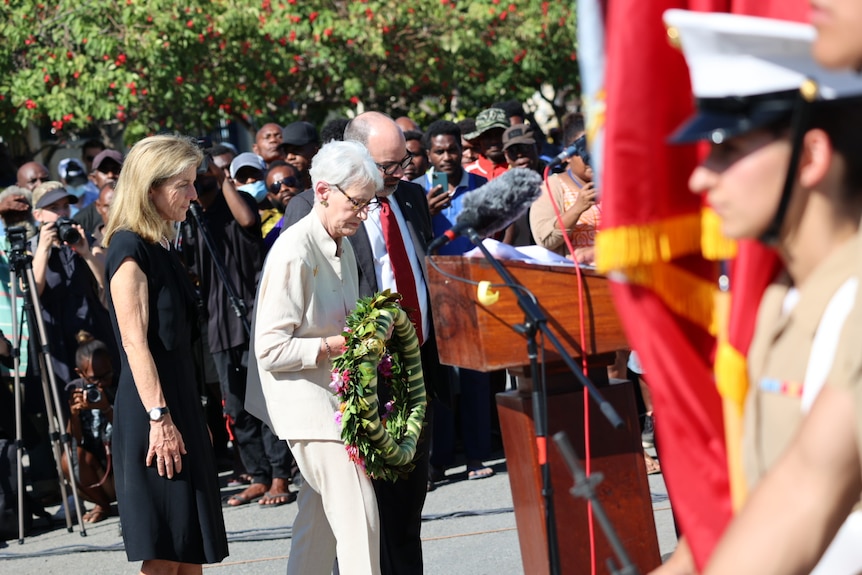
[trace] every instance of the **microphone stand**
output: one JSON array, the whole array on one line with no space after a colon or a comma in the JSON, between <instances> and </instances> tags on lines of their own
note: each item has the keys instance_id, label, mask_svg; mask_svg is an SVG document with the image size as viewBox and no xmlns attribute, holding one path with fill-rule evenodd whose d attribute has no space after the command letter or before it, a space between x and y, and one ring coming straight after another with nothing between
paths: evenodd
<instances>
[{"instance_id":1,"label":"microphone stand","mask_svg":"<svg viewBox=\"0 0 862 575\"><path fill-rule=\"evenodd\" d=\"M610 575L640 575L637 567L633 564L608 517L596 493L595 487L603 480L603 473L596 472L587 477L565 432L557 432L553 437L574 478L574 484L570 491L572 495L589 501L593 508L593 512L608 540L622 568L617 569L612 558L607 560Z\"/></svg>"},{"instance_id":2,"label":"microphone stand","mask_svg":"<svg viewBox=\"0 0 862 575\"><path fill-rule=\"evenodd\" d=\"M531 370L535 380L532 393L533 416L542 477L542 489L545 505L545 519L548 538L548 553L551 575L559 575L561 570L553 503L553 493L550 464L547 455L548 424L547 419L547 394L546 383L538 368L538 359L536 335L540 331L551 343L558 352L581 385L587 389L591 397L599 406L601 411L614 428L618 429L623 426L623 422L613 407L603 396L595 386L581 371L559 340L550 330L547 325L547 316L535 299L528 296L523 288L508 271L488 250L482 242L482 238L472 227L468 227L464 232L473 244L480 249L484 257L500 276L504 284L513 291L525 316L524 323L514 328L527 338L527 347Z\"/></svg>"}]
</instances>

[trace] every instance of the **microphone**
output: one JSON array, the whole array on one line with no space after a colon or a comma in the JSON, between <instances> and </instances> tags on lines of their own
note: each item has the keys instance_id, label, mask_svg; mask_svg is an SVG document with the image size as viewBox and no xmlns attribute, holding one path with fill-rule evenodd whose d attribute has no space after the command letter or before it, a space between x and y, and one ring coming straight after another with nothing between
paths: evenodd
<instances>
[{"instance_id":1,"label":"microphone","mask_svg":"<svg viewBox=\"0 0 862 575\"><path fill-rule=\"evenodd\" d=\"M551 160L548 167L552 168L566 161L573 156L577 155L582 158L585 164L589 165L590 159L586 144L586 139L585 135L582 135L569 146Z\"/></svg>"},{"instance_id":2,"label":"microphone","mask_svg":"<svg viewBox=\"0 0 862 575\"><path fill-rule=\"evenodd\" d=\"M480 235L486 237L504 229L523 214L532 203L540 196L542 179L538 173L526 168L513 168L478 188L465 194L462 201L462 209L456 219L456 224L431 242L428 247L428 252L432 253L447 243L461 235L470 227Z\"/></svg>"}]
</instances>

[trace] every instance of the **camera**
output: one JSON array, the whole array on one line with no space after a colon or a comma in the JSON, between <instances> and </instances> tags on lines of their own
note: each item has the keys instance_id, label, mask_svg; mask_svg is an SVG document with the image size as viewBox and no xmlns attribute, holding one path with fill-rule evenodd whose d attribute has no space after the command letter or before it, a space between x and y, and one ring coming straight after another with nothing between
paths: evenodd
<instances>
[{"instance_id":1,"label":"camera","mask_svg":"<svg viewBox=\"0 0 862 575\"><path fill-rule=\"evenodd\" d=\"M24 253L27 249L27 232L25 228L21 226L9 227L6 233L9 245L10 252Z\"/></svg>"},{"instance_id":2,"label":"camera","mask_svg":"<svg viewBox=\"0 0 862 575\"><path fill-rule=\"evenodd\" d=\"M98 386L94 384L88 383L84 385L83 390L84 395L88 403L93 404L99 403L102 399L102 394Z\"/></svg>"},{"instance_id":3,"label":"camera","mask_svg":"<svg viewBox=\"0 0 862 575\"><path fill-rule=\"evenodd\" d=\"M76 243L81 239L81 235L74 226L75 222L69 218L61 217L56 220L57 233L60 240L65 243L71 245Z\"/></svg>"},{"instance_id":4,"label":"camera","mask_svg":"<svg viewBox=\"0 0 862 575\"><path fill-rule=\"evenodd\" d=\"M92 404L99 403L102 399L102 393L98 385L81 381L74 381L68 384L65 389L70 393L76 389L81 389L88 403Z\"/></svg>"}]
</instances>

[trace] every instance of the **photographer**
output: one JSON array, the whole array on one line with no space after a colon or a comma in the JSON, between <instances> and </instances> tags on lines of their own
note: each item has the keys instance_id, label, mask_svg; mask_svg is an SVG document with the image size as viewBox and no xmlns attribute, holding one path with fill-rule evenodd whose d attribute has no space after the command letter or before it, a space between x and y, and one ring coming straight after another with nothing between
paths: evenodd
<instances>
[{"instance_id":1,"label":"photographer","mask_svg":"<svg viewBox=\"0 0 862 575\"><path fill-rule=\"evenodd\" d=\"M68 429L73 441L75 456L72 463L79 491L87 501L94 503L95 507L83 515L83 522L96 523L112 515L111 504L116 498L110 455L110 438L113 421L113 398L115 394L114 374L109 351L106 345L83 330L77 334L79 345L76 355L76 373L81 376L68 384L70 413ZM63 472L68 476L71 472L65 455L62 462Z\"/></svg>"},{"instance_id":2,"label":"photographer","mask_svg":"<svg viewBox=\"0 0 862 575\"><path fill-rule=\"evenodd\" d=\"M105 267L100 247L91 249L90 242L80 226L70 220L70 204L77 202L77 198L71 194L58 182L45 182L35 189L33 195L34 217L40 224L39 235L32 240L34 286L42 307L42 314L53 360L53 365L58 387L63 387L74 378L76 341L76 334L84 329L106 344L115 362L118 358L108 314L104 304L105 290Z\"/></svg>"}]
</instances>

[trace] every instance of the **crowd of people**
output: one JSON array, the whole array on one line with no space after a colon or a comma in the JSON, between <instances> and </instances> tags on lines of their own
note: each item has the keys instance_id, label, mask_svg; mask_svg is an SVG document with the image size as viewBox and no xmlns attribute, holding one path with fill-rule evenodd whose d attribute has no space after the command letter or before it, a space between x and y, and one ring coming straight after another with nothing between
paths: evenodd
<instances>
[{"instance_id":1,"label":"crowd of people","mask_svg":"<svg viewBox=\"0 0 862 575\"><path fill-rule=\"evenodd\" d=\"M129 560L143 560L142 573L196 572L193 566L222 560L228 552L220 506L299 504L289 573L328 573L339 555L352 557L338 566L343 573L422 573L420 522L425 496L455 463L456 437L461 434L469 479L482 479L495 473L485 462L491 455L494 375L439 364L425 266L426 248L433 238L454 225L466 194L515 166L542 172L554 148L516 102L504 102L462 122L434 121L423 131L414 121L373 112L331 121L320 129L305 121L261 126L250 151L240 153L229 141L202 147L182 136L154 136L136 143L126 156L93 140L83 144L81 159L63 159L53 180L47 167L33 160L19 167L16 184L0 193L0 216L6 232L18 226L26 236L57 386L62 387L74 449L63 473L75 474L81 495L95 506L81 518L95 523L119 511ZM344 320L359 298L387 289L400 293L419 338L430 407L411 473L395 482L369 478L347 455L331 414L335 397L329 388L329 361L342 351ZM600 212L584 159L567 171L571 189L559 210ZM41 385L40 352L32 337L22 340L20 375L27 389ZM533 238L527 214L498 239L520 245L537 242L561 251L544 237ZM31 477L51 485L50 449L31 459ZM216 469L230 467L238 492L220 501ZM564 119L569 140L583 136L583 118L574 113ZM19 302L8 301L6 312L20 314L30 335L36 329ZM456 240L440 253L461 254L472 246ZM42 411L40 401L29 396L25 416ZM12 422L1 422L5 435L15 437ZM3 249L7 284L10 250Z\"/></svg>"}]
</instances>

